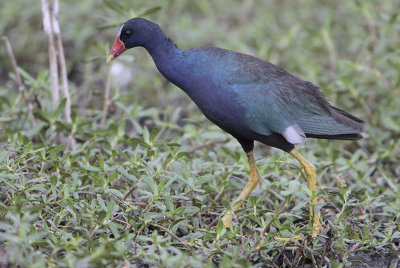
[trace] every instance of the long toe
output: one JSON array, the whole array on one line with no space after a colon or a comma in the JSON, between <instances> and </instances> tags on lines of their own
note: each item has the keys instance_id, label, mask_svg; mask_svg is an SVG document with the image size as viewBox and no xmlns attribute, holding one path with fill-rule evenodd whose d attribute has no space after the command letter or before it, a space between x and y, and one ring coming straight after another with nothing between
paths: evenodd
<instances>
[{"instance_id":1,"label":"long toe","mask_svg":"<svg viewBox=\"0 0 400 268\"><path fill-rule=\"evenodd\" d=\"M319 234L322 232L323 228L321 225L319 218L319 216L317 215L315 215L313 223L313 225L312 238L316 238L318 235Z\"/></svg>"},{"instance_id":2,"label":"long toe","mask_svg":"<svg viewBox=\"0 0 400 268\"><path fill-rule=\"evenodd\" d=\"M229 212L226 212L222 219L223 224L224 228L228 228L230 226L233 216L232 212L228 211Z\"/></svg>"}]
</instances>

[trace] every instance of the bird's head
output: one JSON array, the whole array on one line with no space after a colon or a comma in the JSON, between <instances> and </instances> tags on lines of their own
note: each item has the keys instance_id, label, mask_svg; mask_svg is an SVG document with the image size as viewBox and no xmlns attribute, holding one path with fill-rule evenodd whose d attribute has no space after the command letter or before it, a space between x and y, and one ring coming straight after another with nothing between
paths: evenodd
<instances>
[{"instance_id":1,"label":"bird's head","mask_svg":"<svg viewBox=\"0 0 400 268\"><path fill-rule=\"evenodd\" d=\"M141 18L133 18L122 25L119 31L116 39L110 51L108 56L107 63L118 57L120 55L127 49L139 46L145 46L151 41L154 34L159 27L158 25L145 19Z\"/></svg>"}]
</instances>

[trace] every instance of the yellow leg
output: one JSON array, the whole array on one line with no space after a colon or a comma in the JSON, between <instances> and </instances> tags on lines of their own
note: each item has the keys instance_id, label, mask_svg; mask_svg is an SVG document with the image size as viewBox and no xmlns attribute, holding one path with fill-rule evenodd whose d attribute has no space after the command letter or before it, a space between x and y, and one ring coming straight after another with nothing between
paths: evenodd
<instances>
[{"instance_id":1,"label":"yellow leg","mask_svg":"<svg viewBox=\"0 0 400 268\"><path fill-rule=\"evenodd\" d=\"M230 211L226 212L226 213L222 219L223 225L224 223L224 228L225 228L229 227L232 220L233 215L232 212L234 212L239 209L239 208L243 203L245 199L249 196L256 186L260 180L260 176L258 172L254 158L253 151L247 152L247 156L250 168L250 177L248 183L244 189L242 191L239 196L232 205L232 211Z\"/></svg>"},{"instance_id":2,"label":"yellow leg","mask_svg":"<svg viewBox=\"0 0 400 268\"><path fill-rule=\"evenodd\" d=\"M306 174L307 184L308 182L308 187L312 192L314 196L317 192L317 185L316 174L314 165L302 156L299 152L294 149L289 153L293 156L300 162L303 167ZM313 230L312 237L316 237L322 230L322 228L319 219L319 215L315 213L315 206L317 202L317 198L314 198L311 203L310 206L309 211L310 215L310 219L313 223Z\"/></svg>"}]
</instances>

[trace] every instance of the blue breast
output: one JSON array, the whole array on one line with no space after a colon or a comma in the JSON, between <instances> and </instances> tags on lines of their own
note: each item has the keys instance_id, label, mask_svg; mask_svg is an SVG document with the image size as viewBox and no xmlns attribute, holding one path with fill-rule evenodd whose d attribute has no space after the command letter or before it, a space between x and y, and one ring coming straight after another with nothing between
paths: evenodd
<instances>
[{"instance_id":1,"label":"blue breast","mask_svg":"<svg viewBox=\"0 0 400 268\"><path fill-rule=\"evenodd\" d=\"M195 49L183 50L181 55L175 59L174 62L169 61L168 70L160 70L168 79L186 92L208 119L229 133L236 137L254 138L255 133L249 128L246 116L246 107L242 106L238 101L240 99L239 92L234 90L227 80L230 74L234 72L235 66L234 53L226 50L205 47Z\"/></svg>"}]
</instances>

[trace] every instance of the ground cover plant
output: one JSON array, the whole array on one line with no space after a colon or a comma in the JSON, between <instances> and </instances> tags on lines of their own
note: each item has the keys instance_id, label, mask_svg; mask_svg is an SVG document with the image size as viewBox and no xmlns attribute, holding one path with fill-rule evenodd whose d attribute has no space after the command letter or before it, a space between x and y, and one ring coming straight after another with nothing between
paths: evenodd
<instances>
[{"instance_id":1,"label":"ground cover plant","mask_svg":"<svg viewBox=\"0 0 400 268\"><path fill-rule=\"evenodd\" d=\"M43 28L40 2L24 9L22 0L3 2L0 11L0 29L12 46L26 96L18 92L18 82L4 42L0 44L0 234L0 267L18 266L23 267L94 267L104 265L115 267L253 267L294 267L298 266L331 267L397 267L400 263L400 116L400 31L399 2L386 0L344 1L90 1L60 4L60 24L65 53L71 99L71 120L65 118L66 99L61 99L54 108L51 101L51 84L46 37ZM111 68L104 63L121 22L138 15L157 21L181 48L211 45L248 53L276 64L318 85L331 102L365 120L368 138L355 142L311 140L297 147L317 168L320 204L324 230L314 241L310 237L308 209L310 197L302 170L296 160L281 151L257 144L255 154L262 181L236 215L231 228L223 229L219 218L246 183L249 169L245 155L236 141L206 120L185 94L161 77L146 52L140 49L126 53ZM275 240L274 236L289 238L296 234L304 235L304 240L287 243ZM104 106L104 93L106 89L111 92Z\"/></svg>"}]
</instances>

